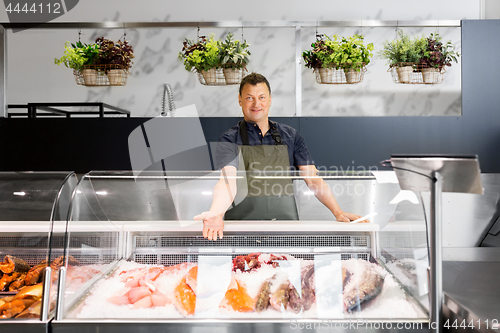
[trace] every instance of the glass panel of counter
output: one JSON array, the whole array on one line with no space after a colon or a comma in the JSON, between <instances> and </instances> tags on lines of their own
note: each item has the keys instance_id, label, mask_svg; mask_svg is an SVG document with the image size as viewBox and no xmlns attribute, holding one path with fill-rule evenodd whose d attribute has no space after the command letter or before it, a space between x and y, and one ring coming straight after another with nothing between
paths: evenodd
<instances>
[{"instance_id":1,"label":"glass panel of counter","mask_svg":"<svg viewBox=\"0 0 500 333\"><path fill-rule=\"evenodd\" d=\"M72 193L77 184L77 176L72 172L0 172L0 323L7 330L11 324L17 330L22 323L30 322L24 331L46 331L48 321L53 315L56 303L57 279L57 263L63 259L66 220Z\"/></svg>"},{"instance_id":2,"label":"glass panel of counter","mask_svg":"<svg viewBox=\"0 0 500 333\"><path fill-rule=\"evenodd\" d=\"M242 319L284 321L297 319L342 321L354 319L428 322L430 316L419 292L425 289L424 281L404 279L387 267L395 257L387 256L397 247L419 250L428 246L414 239L414 229L407 227L402 235L385 232L401 221L411 226L424 224L421 205L402 201L398 182L380 182L370 173L351 173L319 172L315 174L296 172L268 172L264 173L236 172L222 175L220 171L194 172L171 171L139 173L95 171L85 175L79 183L72 201L67 227L65 268L60 290L56 320L52 322L54 329L71 325L97 325L100 321L113 319L144 325L154 322L188 322L209 318L223 322ZM222 239L212 240L203 237L203 222L193 217L211 209L214 195L227 205ZM319 201L332 200L332 192L343 211L361 215L371 222L367 223L336 222L334 214ZM72 241L82 233L94 236L94 244ZM241 205L242 209L228 219L229 212ZM393 236L392 243L381 243L381 239ZM428 260L427 255L417 259Z\"/></svg>"}]
</instances>

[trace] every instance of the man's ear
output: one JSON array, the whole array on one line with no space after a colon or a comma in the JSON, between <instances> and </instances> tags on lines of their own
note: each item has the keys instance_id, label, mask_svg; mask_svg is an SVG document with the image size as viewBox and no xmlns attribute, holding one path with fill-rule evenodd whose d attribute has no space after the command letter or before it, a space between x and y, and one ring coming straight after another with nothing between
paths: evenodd
<instances>
[{"instance_id":1,"label":"man's ear","mask_svg":"<svg viewBox=\"0 0 500 333\"><path fill-rule=\"evenodd\" d=\"M240 94L238 94L238 101L240 106L242 106L242 98Z\"/></svg>"}]
</instances>

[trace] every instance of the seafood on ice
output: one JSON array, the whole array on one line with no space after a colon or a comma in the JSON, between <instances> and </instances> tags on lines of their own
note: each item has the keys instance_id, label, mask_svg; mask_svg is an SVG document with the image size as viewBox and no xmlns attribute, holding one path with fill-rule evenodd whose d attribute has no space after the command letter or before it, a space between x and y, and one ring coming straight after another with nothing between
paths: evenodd
<instances>
[{"instance_id":1,"label":"seafood on ice","mask_svg":"<svg viewBox=\"0 0 500 333\"><path fill-rule=\"evenodd\" d=\"M233 259L230 273L230 281L227 286L220 286L220 301L212 306L221 315L236 316L243 315L272 317L275 312L294 316L311 310L314 317L317 305L315 264L313 260L297 259L290 255L281 255L261 253L253 253L245 256L238 256ZM139 309L151 311L152 316L190 317L197 315L198 281L198 263L187 262L171 266L147 265L130 262L125 262L106 281L109 290L113 289L113 293L106 296L104 303L110 307L133 315L133 311ZM338 281L341 303L345 313L361 311L380 294L384 281L384 271L375 264L361 259L350 259L341 263L342 271ZM92 299L85 300L88 307L78 316L83 317L91 316ZM286 270L290 266L294 266L294 274Z\"/></svg>"},{"instance_id":2,"label":"seafood on ice","mask_svg":"<svg viewBox=\"0 0 500 333\"><path fill-rule=\"evenodd\" d=\"M366 305L380 294L384 283L384 278L377 270L373 264L365 261L358 261L355 265L351 265L349 272L346 268L346 274L343 278L343 294L344 310L348 312L361 311Z\"/></svg>"},{"instance_id":3,"label":"seafood on ice","mask_svg":"<svg viewBox=\"0 0 500 333\"><path fill-rule=\"evenodd\" d=\"M134 308L146 308L154 306L163 306L172 301L159 291L157 287L153 281L139 278L137 279L128 281L125 285L125 289L121 290L119 293L112 297L107 299L108 302L120 305L130 305Z\"/></svg>"},{"instance_id":4,"label":"seafood on ice","mask_svg":"<svg viewBox=\"0 0 500 333\"><path fill-rule=\"evenodd\" d=\"M45 259L32 267L22 259L7 254L4 258L4 262L0 262L0 291L16 291L25 286L30 286L42 283L45 268L49 266L56 272L64 263L64 257L61 256L53 260L49 265ZM68 271L79 265L79 262L71 256L68 256ZM96 270L91 272L87 274L95 274Z\"/></svg>"},{"instance_id":5,"label":"seafood on ice","mask_svg":"<svg viewBox=\"0 0 500 333\"><path fill-rule=\"evenodd\" d=\"M39 318L43 291L42 283L45 269L49 266L54 270L52 277L52 284L56 284L58 273L58 269L65 264L65 258L61 256L48 263L45 259L33 266L26 263L23 259L8 255L0 263L0 291L7 291L17 293L13 296L7 296L0 299L0 319L17 318ZM81 266L77 260L71 256L67 256L68 265L66 278L68 290L75 290L82 284L93 278L100 271L92 267Z\"/></svg>"},{"instance_id":6,"label":"seafood on ice","mask_svg":"<svg viewBox=\"0 0 500 333\"><path fill-rule=\"evenodd\" d=\"M256 306L256 311L259 312L271 308L281 312L286 311L295 313L299 313L303 310L309 310L314 301L314 286L310 286L313 269L313 265L308 265L301 270L301 287L302 293L298 292L296 287L292 284L288 278L281 276L281 280L279 277L280 274L276 274L264 281L257 297Z\"/></svg>"}]
</instances>

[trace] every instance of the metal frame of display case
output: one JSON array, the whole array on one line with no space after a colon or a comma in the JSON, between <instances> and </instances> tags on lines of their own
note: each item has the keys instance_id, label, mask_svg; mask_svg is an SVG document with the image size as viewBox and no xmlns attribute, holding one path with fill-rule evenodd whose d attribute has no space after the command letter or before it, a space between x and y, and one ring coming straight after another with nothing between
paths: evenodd
<instances>
[{"instance_id":1,"label":"metal frame of display case","mask_svg":"<svg viewBox=\"0 0 500 333\"><path fill-rule=\"evenodd\" d=\"M395 326L401 324L401 319L382 320L378 319L336 319L332 320L316 319L299 319L295 320L285 319L203 319L197 318L167 319L81 319L63 318L64 314L61 308L66 308L71 312L79 307L81 300L67 304L59 297L55 320L51 322L51 328L53 333L62 333L70 331L77 333L88 333L92 332L107 333L119 331L123 333L136 333L138 329L150 331L163 330L170 332L184 332L192 330L201 329L207 332L218 332L222 330L247 333L254 332L272 332L278 330L282 332L296 332L298 328L313 327L312 331L321 331L327 328L331 331L340 332L393 332ZM135 224L123 224L123 238L130 240L125 243L130 245L130 241L137 237L150 237L159 238L164 237L178 239L186 237L198 237L200 241L210 243L199 236L199 231L188 233L181 228L168 228L168 232L162 231L168 227L159 225L155 228L150 225L146 226L143 231L137 229L139 225ZM171 254L197 255L202 253L187 252L183 249L172 248L167 250L154 247L145 247L137 248L125 247L126 258L141 262L140 256L147 255L151 261L142 261L149 264L165 264L152 257ZM254 232L226 231L224 238L239 237L266 237L275 235L284 236L293 236L294 232L273 230L259 233ZM372 253L377 253L373 249L376 244L377 231L367 231L363 233L372 240L368 247L339 248L342 254L355 255L361 251L371 258ZM428 320L418 319L404 319L404 323L413 327L420 332L432 332ZM359 232L354 231L336 232L323 230L322 236L337 235L348 237L360 236ZM59 287L64 289L64 268L61 268ZM242 253L230 253L222 250L217 246L214 253L238 255ZM319 233L311 231L308 233L299 235L313 237ZM357 228L361 230L363 225L350 225L351 231ZM104 275L108 275L116 270L118 266L114 266ZM259 251L258 247L246 249L250 251ZM274 248L276 252L280 252L279 248ZM262 221L255 221L255 223L262 223ZM179 253L178 249L185 252ZM81 296L87 296L85 292Z\"/></svg>"},{"instance_id":2,"label":"metal frame of display case","mask_svg":"<svg viewBox=\"0 0 500 333\"><path fill-rule=\"evenodd\" d=\"M46 267L43 276L43 294L41 311L39 319L0 319L0 326L4 332L10 332L45 333L49 331L49 323L55 314L55 309L51 313L50 308L51 278L53 273L51 267ZM55 231L54 227L54 223L56 216L56 211L60 202L62 193L66 186L70 186L69 192L72 192L70 180L77 177L74 172L68 172L66 176L59 186L59 189L52 205L48 221L37 221L31 222L15 223L11 226L0 231L0 237L4 236L8 237L29 231L30 236L37 234L43 235L47 237L48 246L45 252L45 258L50 258L52 248L51 243ZM28 247L14 247L10 249L15 252L9 253L14 255L33 254L33 249ZM40 224L44 222L50 223L46 231L41 231ZM27 173L35 175L42 173L50 174L52 172L41 172L37 173ZM62 228L59 232L63 232Z\"/></svg>"},{"instance_id":3,"label":"metal frame of display case","mask_svg":"<svg viewBox=\"0 0 500 333\"><path fill-rule=\"evenodd\" d=\"M347 255L365 253L367 259L377 261L378 252L378 224L333 224L329 221L278 221L270 225L267 221L254 221L250 224L238 222L226 224L223 242L230 242L221 246L205 239L200 234L200 227L187 227L177 221L127 221L107 220L103 211L96 214L105 224L112 223L117 232L121 233L122 246L122 258L145 264L173 265L179 262L161 262L171 256L173 260L181 260L185 256L203 254L238 255L256 251L281 253L292 247L289 254L310 255L317 253L337 253ZM244 332L279 330L293 332L298 328L310 325L320 330L325 328L324 319L299 319L295 322L285 319L202 319L198 318L168 319L135 319L131 318L121 319L85 319L73 318L74 312L78 313L84 299L91 289L91 285L86 285L85 290L78 290L78 298L70 295L67 302L62 297L58 298L56 318L51 323L52 332L113 332L117 330L126 333L140 330L156 330L161 329L176 332L181 332L199 328L205 331L214 332L222 330ZM413 319L367 320L340 319L329 321L330 328L336 331L366 331L373 332L390 331L403 321L423 332L430 331L428 313L412 295L408 295L411 303L422 311L422 317ZM328 245L322 250L320 245L312 245L295 237L314 239L319 235L329 237L346 237L351 239L343 242L348 245ZM236 244L242 239L255 238L254 246L234 246L232 238ZM65 288L64 269L61 269L59 286L61 297ZM100 276L105 277L118 268L114 261ZM191 246L207 246L201 252L183 247L178 244L194 244ZM78 233L81 224L86 224L85 220L79 223L78 218L69 229ZM271 244L283 244L286 237L291 237L293 245L282 246L283 250ZM360 245L354 238L362 236L368 238L368 245ZM134 177L119 173L116 177L121 179ZM167 238L173 240L170 246L164 245ZM282 238L275 243L272 243L272 237ZM188 177L180 175L178 180L184 180ZM95 182L90 190L97 191ZM230 253L223 249L232 248ZM382 322L391 324L383 327ZM106 176L96 174L95 178ZM357 327L352 330L353 321ZM371 204L374 199L369 195ZM306 244L303 249L299 244ZM269 238L271 243L265 245ZM83 187L79 193L84 193ZM371 182L368 187L373 188ZM66 253L71 254L71 249Z\"/></svg>"},{"instance_id":4,"label":"metal frame of display case","mask_svg":"<svg viewBox=\"0 0 500 333\"><path fill-rule=\"evenodd\" d=\"M7 47L7 38L6 29L12 28L23 29L91 29L95 28L102 29L150 28L160 28L201 27L205 28L209 27L220 28L255 28L262 27L295 28L295 116L301 117L302 113L302 77L300 73L302 72L302 62L301 31L302 27L381 27L461 27L461 20L438 20L404 21L362 20L354 20L352 21L261 21L257 22L241 21L193 22L73 22L24 23L10 23L4 22L0 23L0 117L7 117L6 75L7 69L7 61L6 57Z\"/></svg>"},{"instance_id":5,"label":"metal frame of display case","mask_svg":"<svg viewBox=\"0 0 500 333\"><path fill-rule=\"evenodd\" d=\"M443 298L442 249L442 192L454 192L484 194L480 179L480 172L478 159L476 155L469 156L423 155L392 155L391 163L396 172L402 190L419 191L430 191L431 196L430 205L429 240L430 269L429 274L429 290L431 323L436 323L435 333L441 332ZM429 181L422 181L422 177L426 177Z\"/></svg>"}]
</instances>

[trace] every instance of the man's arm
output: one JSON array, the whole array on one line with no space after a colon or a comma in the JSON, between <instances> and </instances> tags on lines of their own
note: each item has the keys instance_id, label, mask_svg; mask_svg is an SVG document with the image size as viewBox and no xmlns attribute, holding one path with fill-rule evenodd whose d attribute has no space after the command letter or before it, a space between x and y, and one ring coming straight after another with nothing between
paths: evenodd
<instances>
[{"instance_id":1,"label":"man's arm","mask_svg":"<svg viewBox=\"0 0 500 333\"><path fill-rule=\"evenodd\" d=\"M217 240L217 234L221 239L223 236L223 231L224 227L223 216L226 211L230 206L233 201L236 194L236 168L233 166L225 166L221 171L220 179L214 187L212 203L210 210L202 213L194 217L195 220L202 220L204 224L203 231L203 236L211 240Z\"/></svg>"},{"instance_id":2,"label":"man's arm","mask_svg":"<svg viewBox=\"0 0 500 333\"><path fill-rule=\"evenodd\" d=\"M304 180L309 188L313 191L316 197L323 204L332 212L338 222L347 222L354 221L362 216L342 211L337 202L334 195L329 187L326 183L321 177L317 177L317 168L313 165L302 165L298 167L301 172L301 175L305 177ZM367 219L361 222L369 222Z\"/></svg>"}]
</instances>

